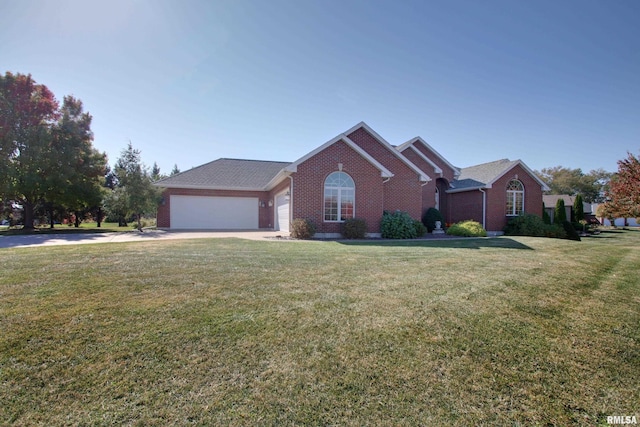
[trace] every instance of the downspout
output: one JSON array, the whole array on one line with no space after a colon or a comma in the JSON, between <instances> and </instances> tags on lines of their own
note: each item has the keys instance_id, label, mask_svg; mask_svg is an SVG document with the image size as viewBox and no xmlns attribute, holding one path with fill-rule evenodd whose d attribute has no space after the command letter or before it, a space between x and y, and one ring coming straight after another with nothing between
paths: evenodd
<instances>
[{"instance_id":1,"label":"downspout","mask_svg":"<svg viewBox=\"0 0 640 427\"><path fill-rule=\"evenodd\" d=\"M290 174L288 177L290 179L289 200L289 225L290 227L292 222L293 208L293 178Z\"/></svg>"},{"instance_id":2,"label":"downspout","mask_svg":"<svg viewBox=\"0 0 640 427\"><path fill-rule=\"evenodd\" d=\"M478 190L482 193L483 201L483 206L482 221L482 225L485 230L486 230L486 192L481 188Z\"/></svg>"}]
</instances>

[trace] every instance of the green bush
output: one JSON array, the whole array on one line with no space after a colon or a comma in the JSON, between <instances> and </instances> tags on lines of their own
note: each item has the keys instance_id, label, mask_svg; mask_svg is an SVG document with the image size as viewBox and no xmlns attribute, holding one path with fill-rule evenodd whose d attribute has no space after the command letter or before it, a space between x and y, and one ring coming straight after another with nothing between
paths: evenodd
<instances>
[{"instance_id":1,"label":"green bush","mask_svg":"<svg viewBox=\"0 0 640 427\"><path fill-rule=\"evenodd\" d=\"M543 206L543 214L542 218L544 223L548 225L552 224L551 223L551 218L549 214Z\"/></svg>"},{"instance_id":2,"label":"green bush","mask_svg":"<svg viewBox=\"0 0 640 427\"><path fill-rule=\"evenodd\" d=\"M345 220L341 227L341 233L344 238L349 239L365 239L367 231L367 227L365 219L354 218Z\"/></svg>"},{"instance_id":3,"label":"green bush","mask_svg":"<svg viewBox=\"0 0 640 427\"><path fill-rule=\"evenodd\" d=\"M565 221L567 220L566 213L565 204L563 199L558 199L558 200L555 207L554 216L553 222L556 224L561 224Z\"/></svg>"},{"instance_id":4,"label":"green bush","mask_svg":"<svg viewBox=\"0 0 640 427\"><path fill-rule=\"evenodd\" d=\"M504 230L505 235L518 236L546 237L555 238L566 238L567 235L563 227L559 224L547 224L539 217L537 215L524 213L510 220Z\"/></svg>"},{"instance_id":5,"label":"green bush","mask_svg":"<svg viewBox=\"0 0 640 427\"><path fill-rule=\"evenodd\" d=\"M291 226L290 232L290 236L297 239L311 239L314 235L316 230L314 224L310 220L298 218L292 221Z\"/></svg>"},{"instance_id":6,"label":"green bush","mask_svg":"<svg viewBox=\"0 0 640 427\"><path fill-rule=\"evenodd\" d=\"M444 227L444 219L442 215L438 209L434 208L429 208L424 214L422 218L422 222L426 227L428 232L432 232L435 228L435 222L439 220Z\"/></svg>"},{"instance_id":7,"label":"green bush","mask_svg":"<svg viewBox=\"0 0 640 427\"><path fill-rule=\"evenodd\" d=\"M583 200L582 196L579 193L575 198L574 202L573 211L573 216L572 221L579 223L580 221L585 219Z\"/></svg>"},{"instance_id":8,"label":"green bush","mask_svg":"<svg viewBox=\"0 0 640 427\"><path fill-rule=\"evenodd\" d=\"M391 213L385 211L381 223L381 235L383 238L396 239L411 239L417 237L416 229L414 225L414 221L407 212L398 211Z\"/></svg>"},{"instance_id":9,"label":"green bush","mask_svg":"<svg viewBox=\"0 0 640 427\"><path fill-rule=\"evenodd\" d=\"M418 220L414 220L414 226L416 233L416 237L423 237L427 232L427 228L422 222Z\"/></svg>"},{"instance_id":10,"label":"green bush","mask_svg":"<svg viewBox=\"0 0 640 427\"><path fill-rule=\"evenodd\" d=\"M447 229L446 234L451 235L465 237L486 237L487 233L481 224L476 221L470 220L466 220L452 225Z\"/></svg>"},{"instance_id":11,"label":"green bush","mask_svg":"<svg viewBox=\"0 0 640 427\"><path fill-rule=\"evenodd\" d=\"M565 220L562 224L563 228L566 233L566 238L571 240L580 241L581 241L581 239L578 233L571 222Z\"/></svg>"}]
</instances>

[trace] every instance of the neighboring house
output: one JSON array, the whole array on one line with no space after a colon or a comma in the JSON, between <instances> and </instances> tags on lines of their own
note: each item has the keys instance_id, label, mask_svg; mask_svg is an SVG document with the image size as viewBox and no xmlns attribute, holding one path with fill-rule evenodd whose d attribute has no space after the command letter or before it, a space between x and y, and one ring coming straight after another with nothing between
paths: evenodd
<instances>
[{"instance_id":1,"label":"neighboring house","mask_svg":"<svg viewBox=\"0 0 640 427\"><path fill-rule=\"evenodd\" d=\"M574 214L574 210L575 196L563 195L543 195L543 201L546 211L551 219L552 223L554 222L555 208L558 200L562 199L564 202L567 220L571 221L575 221ZM592 209L593 204L583 202L583 210L586 220L594 224L599 222L595 216L595 208Z\"/></svg>"},{"instance_id":2,"label":"neighboring house","mask_svg":"<svg viewBox=\"0 0 640 427\"><path fill-rule=\"evenodd\" d=\"M470 219L481 222L488 231L501 232L510 217L526 212L542 215L542 192L549 189L522 161L501 160L463 169L456 168L421 138L416 137L396 147L385 140L366 124L361 122L292 163L233 159L220 159L158 181L155 185L164 188L163 200L158 210L158 227L176 229L270 229L288 232L290 221L296 218L304 218L315 222L318 237L339 237L341 223L348 218L361 218L366 221L371 235L378 235L383 211L407 211L414 219L420 219L428 208L435 207L441 211L447 223Z\"/></svg>"}]
</instances>

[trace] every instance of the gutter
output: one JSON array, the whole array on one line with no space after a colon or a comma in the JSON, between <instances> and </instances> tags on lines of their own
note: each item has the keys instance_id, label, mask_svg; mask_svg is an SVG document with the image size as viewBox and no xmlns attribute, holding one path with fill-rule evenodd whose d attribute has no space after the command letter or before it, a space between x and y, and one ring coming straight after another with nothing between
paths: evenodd
<instances>
[{"instance_id":1,"label":"gutter","mask_svg":"<svg viewBox=\"0 0 640 427\"><path fill-rule=\"evenodd\" d=\"M486 192L481 188L477 189L482 193L483 203L482 223L483 228L486 230Z\"/></svg>"}]
</instances>

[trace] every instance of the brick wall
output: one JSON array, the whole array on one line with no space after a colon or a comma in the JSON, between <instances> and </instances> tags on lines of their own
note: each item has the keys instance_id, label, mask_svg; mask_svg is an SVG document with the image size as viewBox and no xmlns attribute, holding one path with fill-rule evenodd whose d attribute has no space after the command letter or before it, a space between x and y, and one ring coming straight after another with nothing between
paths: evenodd
<instances>
[{"instance_id":1,"label":"brick wall","mask_svg":"<svg viewBox=\"0 0 640 427\"><path fill-rule=\"evenodd\" d=\"M392 153L363 128L359 128L347 136L395 175L383 185L384 206L383 209L389 211L399 210L408 212L410 216L416 219L420 219L422 212L422 189L418 174L401 160Z\"/></svg>"},{"instance_id":2,"label":"brick wall","mask_svg":"<svg viewBox=\"0 0 640 427\"><path fill-rule=\"evenodd\" d=\"M422 186L422 211L421 216L430 208L435 207L436 179L439 174L436 174L432 165L427 162L414 151L411 149L407 149L401 153L409 160L427 174L432 179L426 185Z\"/></svg>"},{"instance_id":3,"label":"brick wall","mask_svg":"<svg viewBox=\"0 0 640 427\"><path fill-rule=\"evenodd\" d=\"M454 171L434 153L419 141L412 145L416 146L415 147L440 168L442 169L443 173L443 178L447 179L450 183L454 178Z\"/></svg>"},{"instance_id":4,"label":"brick wall","mask_svg":"<svg viewBox=\"0 0 640 427\"><path fill-rule=\"evenodd\" d=\"M506 215L506 189L508 182L512 179L519 179L523 184L525 193L524 197L525 203L525 212L542 216L543 203L542 198L543 193L540 185L534 178L530 176L526 170L519 165L517 165L492 185L492 188L487 190L487 230L494 231L500 231L505 227L509 218Z\"/></svg>"},{"instance_id":5,"label":"brick wall","mask_svg":"<svg viewBox=\"0 0 640 427\"><path fill-rule=\"evenodd\" d=\"M339 170L339 164L342 164L342 171L350 175L355 184L355 217L364 219L367 223L369 232L378 233L383 210L383 179L378 169L366 160L344 142L338 141L297 166L297 172L292 174L293 178L292 199L292 219L303 218L312 220L316 225L318 233L340 233L340 223L324 222L324 183L327 176L331 173Z\"/></svg>"},{"instance_id":6,"label":"brick wall","mask_svg":"<svg viewBox=\"0 0 640 427\"><path fill-rule=\"evenodd\" d=\"M483 208L482 193L476 189L475 191L471 191L455 193L448 193L450 208L448 218L446 215L444 220L448 223L454 223L466 220L474 220L482 224L483 220L482 218Z\"/></svg>"}]
</instances>

